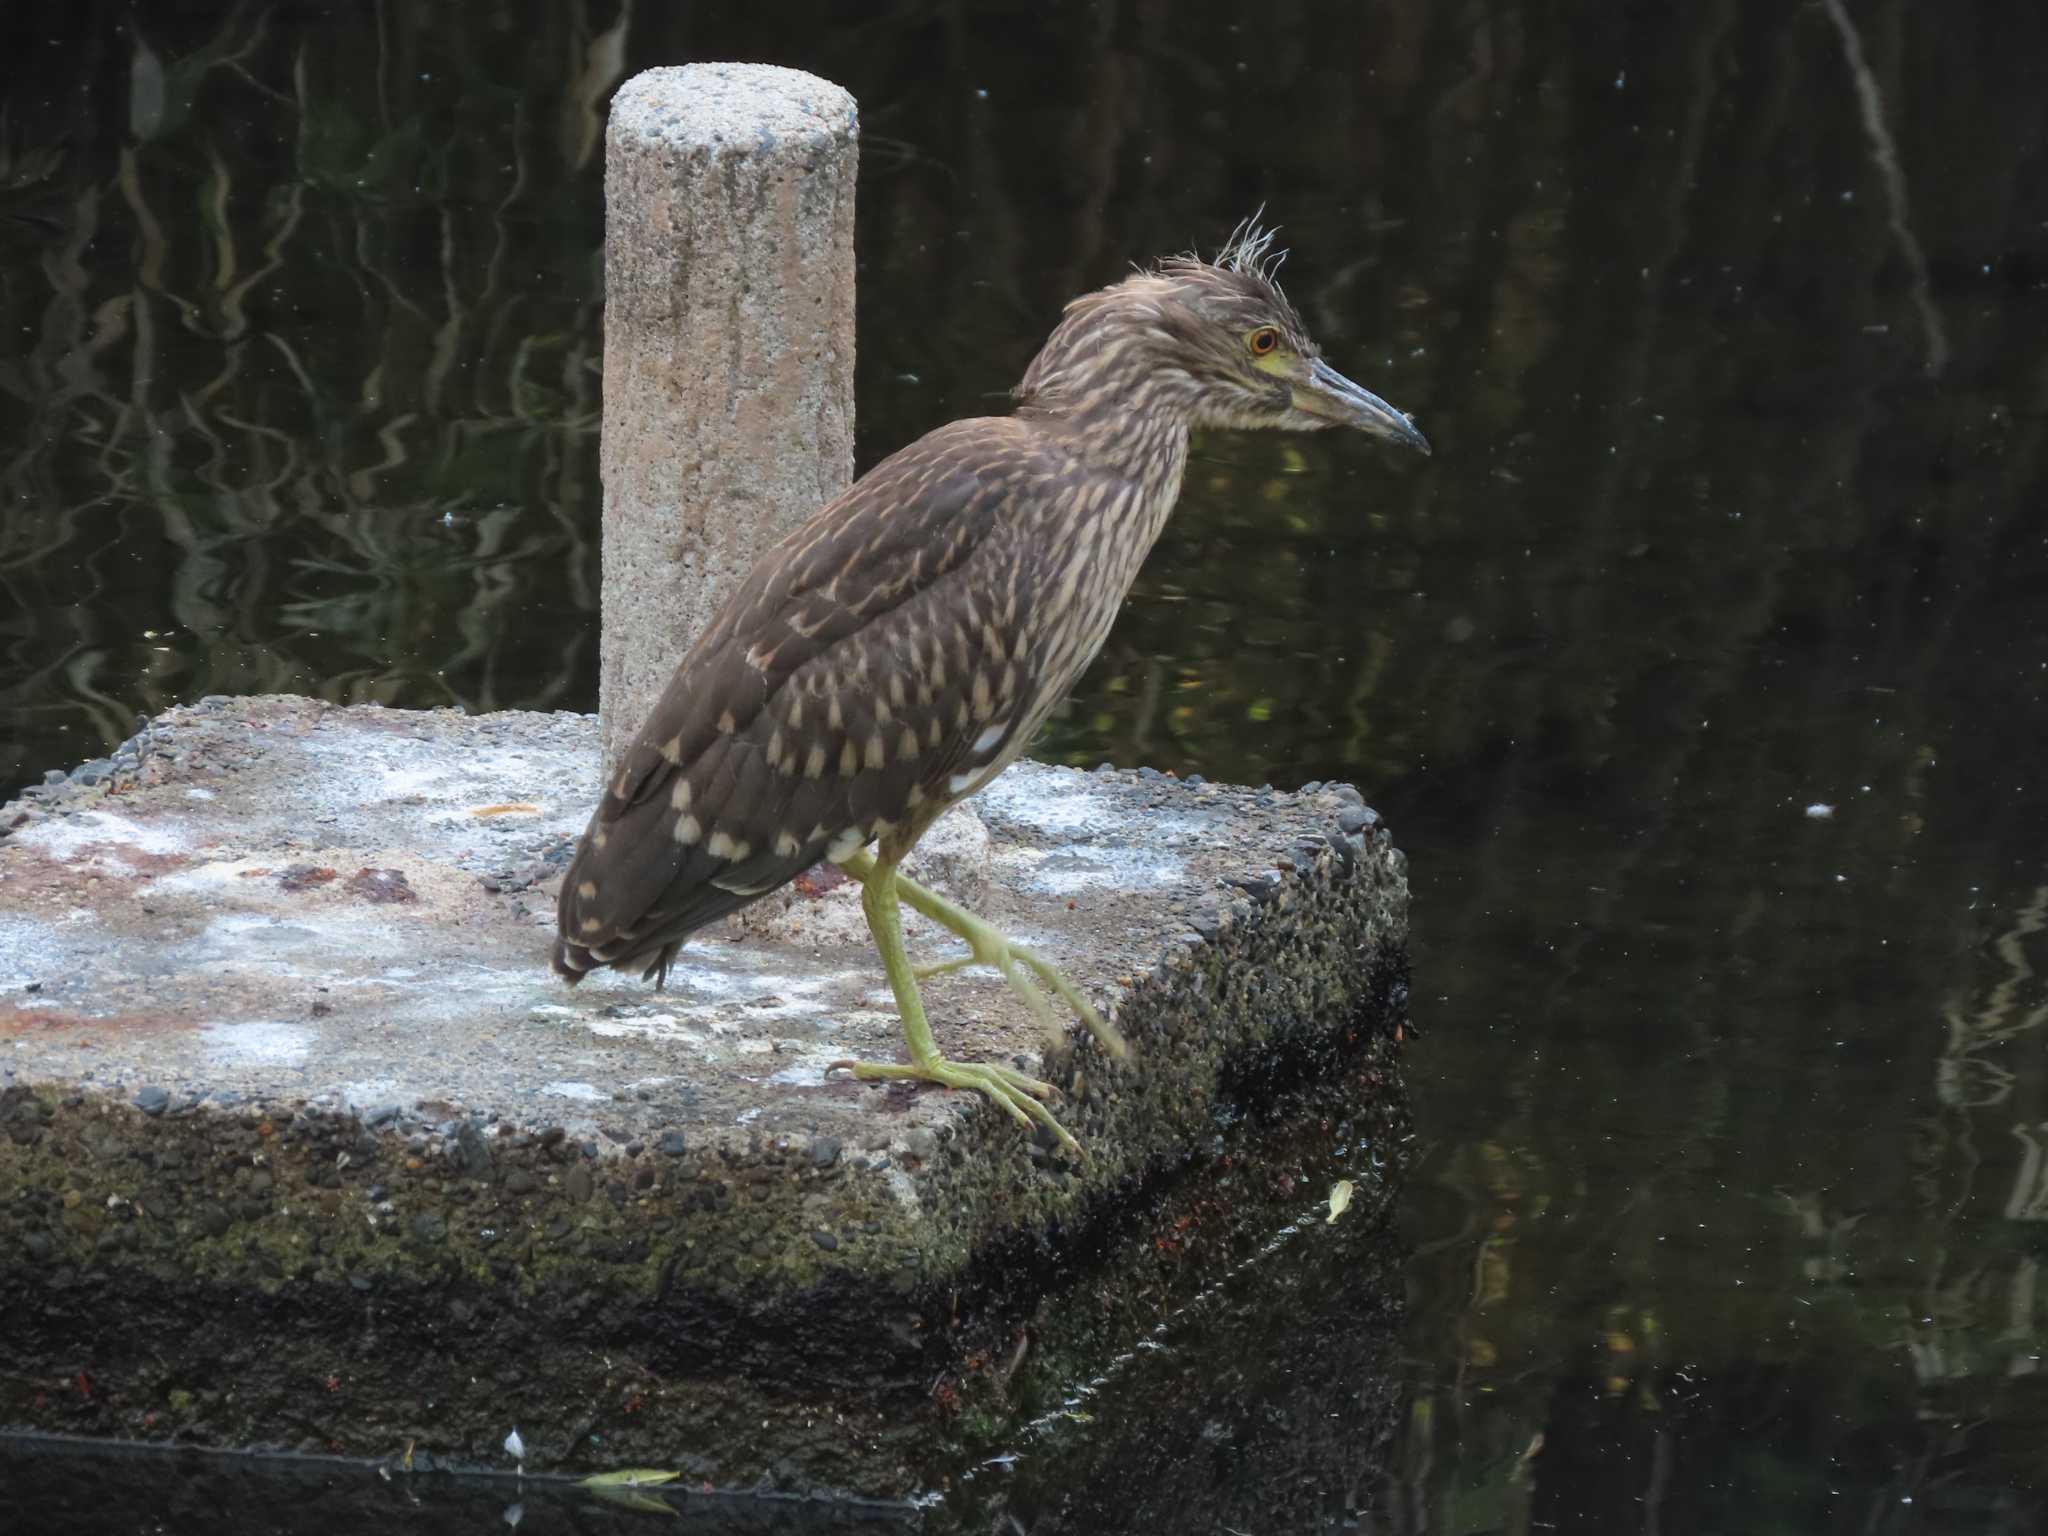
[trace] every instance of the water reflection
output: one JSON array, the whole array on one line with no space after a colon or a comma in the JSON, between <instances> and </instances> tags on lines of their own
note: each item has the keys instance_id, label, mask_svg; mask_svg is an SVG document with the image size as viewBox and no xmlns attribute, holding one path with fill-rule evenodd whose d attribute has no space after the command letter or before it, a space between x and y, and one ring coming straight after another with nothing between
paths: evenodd
<instances>
[{"instance_id":1,"label":"water reflection","mask_svg":"<svg viewBox=\"0 0 2048 1536\"><path fill-rule=\"evenodd\" d=\"M1183 505L1110 645L1043 750L1248 780L1359 779L1409 848L1416 877L1419 1161L1405 1212L1412 1311L1397 1366L1405 1427L1355 1520L1396 1532L1737 1529L2021 1531L2044 1519L2042 1217L2048 1210L2048 833L2037 766L2048 759L2047 477L2048 204L2040 94L2048 14L1988 4L1574 8L1385 3L988 10L550 6L375 10L374 25L293 5L111 25L82 7L38 16L59 66L10 90L0 126L0 648L0 780L104 752L143 710L203 693L288 688L398 703L588 707L594 698L599 110L621 71L692 57L766 57L832 74L863 102L861 460L1001 396L1067 296L1269 206L1298 250L1285 277L1331 357L1427 421L1438 455L1408 463L1340 441L1201 441Z\"/></svg>"}]
</instances>

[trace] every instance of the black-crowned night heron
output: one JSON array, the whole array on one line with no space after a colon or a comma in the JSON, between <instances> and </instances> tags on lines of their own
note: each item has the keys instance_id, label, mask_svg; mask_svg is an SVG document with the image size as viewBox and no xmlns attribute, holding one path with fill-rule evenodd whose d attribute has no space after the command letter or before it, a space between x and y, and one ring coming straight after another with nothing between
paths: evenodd
<instances>
[{"instance_id":1,"label":"black-crowned night heron","mask_svg":"<svg viewBox=\"0 0 2048 1536\"><path fill-rule=\"evenodd\" d=\"M864 911L902 1018L908 1063L842 1063L860 1078L913 1078L984 1093L1028 1127L1035 1120L1076 1148L1045 1104L1054 1089L1004 1064L950 1062L937 1049L919 997L918 975L976 963L993 967L1050 1023L1041 983L1066 1003L1111 1055L1125 1054L1121 1037L1049 963L965 910L900 875L896 867L938 815L986 785L1022 750L1099 649L1179 494L1191 428L1353 428L1427 452L1427 442L1404 415L1331 368L1272 279L1271 234L1246 225L1212 262L1184 256L1073 301L1020 383L1015 415L948 423L877 465L760 561L688 652L612 779L562 884L553 967L572 983L597 966L642 968L659 986L685 936L829 860L862 884ZM905 952L898 898L967 942L968 957L918 971Z\"/></svg>"}]
</instances>

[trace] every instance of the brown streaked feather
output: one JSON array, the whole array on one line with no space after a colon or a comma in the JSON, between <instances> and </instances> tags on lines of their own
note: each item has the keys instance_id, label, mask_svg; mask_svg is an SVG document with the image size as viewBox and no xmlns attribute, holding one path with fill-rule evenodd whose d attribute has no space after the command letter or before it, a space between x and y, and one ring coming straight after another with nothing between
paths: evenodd
<instances>
[{"instance_id":1,"label":"brown streaked feather","mask_svg":"<svg viewBox=\"0 0 2048 1536\"><path fill-rule=\"evenodd\" d=\"M1298 314L1274 285L1270 236L1250 222L1213 263L1181 258L1074 301L1024 374L1015 417L954 422L890 458L762 559L688 652L601 802L563 886L555 968L572 979L598 964L667 966L685 934L786 881L821 856L878 839L885 862L903 856L935 815L1003 770L1098 651L1178 496L1193 425L1316 430L1360 411L1358 426L1423 447L1419 435L1355 386L1336 391Z\"/></svg>"},{"instance_id":2,"label":"brown streaked feather","mask_svg":"<svg viewBox=\"0 0 2048 1536\"><path fill-rule=\"evenodd\" d=\"M949 801L944 787L980 732L970 701L974 675L1001 672L954 614L1001 604L1003 571L1019 554L1001 531L1000 505L1012 474L1034 469L1041 480L1061 467L1018 421L1000 418L952 423L889 459L768 553L693 645L610 782L562 885L555 969L573 978L598 965L657 965L683 936L784 884L821 859L834 838L851 831L864 843L877 823L922 825ZM949 684L918 704L926 660L935 642L946 650ZM686 847L673 834L686 813L697 821L698 837ZM687 813L673 806L677 783L690 786ZM824 749L823 772L809 776L812 748ZM920 743L914 758L902 751L906 728ZM789 724L792 701L799 705L801 725Z\"/></svg>"}]
</instances>

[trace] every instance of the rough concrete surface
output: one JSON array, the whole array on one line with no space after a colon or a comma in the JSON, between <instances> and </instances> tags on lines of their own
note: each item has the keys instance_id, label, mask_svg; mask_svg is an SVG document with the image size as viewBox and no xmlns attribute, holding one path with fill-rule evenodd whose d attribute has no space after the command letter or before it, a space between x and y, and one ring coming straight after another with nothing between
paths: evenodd
<instances>
[{"instance_id":1,"label":"rough concrete surface","mask_svg":"<svg viewBox=\"0 0 2048 1536\"><path fill-rule=\"evenodd\" d=\"M638 73L612 99L607 134L604 376L601 702L607 763L628 745L685 649L762 553L850 484L853 454L855 103L843 89L800 71L764 65L699 63Z\"/></svg>"},{"instance_id":2,"label":"rough concrete surface","mask_svg":"<svg viewBox=\"0 0 2048 1536\"><path fill-rule=\"evenodd\" d=\"M1020 1336L1042 1390L1130 1339L1159 1285L1101 1278L1163 1261L1146 1224L1247 1156L1246 1131L1304 1073L1326 1095L1298 1112L1398 1131L1394 1056L1405 995L1406 878L1383 828L1348 786L1290 795L1019 763L936 836L922 875L1046 950L1117 1019L1136 1056L1111 1064L1084 1035L1049 1041L997 980L974 970L927 983L927 1005L949 1054L1026 1061L1063 1087L1062 1116L1090 1154L1068 1164L973 1096L857 1083L824 1069L842 1056L900 1057L900 1036L850 887L807 877L747 933L713 930L685 947L665 993L606 972L569 991L543 963L555 881L586 815L599 747L591 717L403 712L272 696L171 710L113 757L0 811L0 1310L0 1426L386 1455L412 1444L483 1461L516 1421L536 1465L683 1464L695 1477L893 1494L925 1486L1013 1409ZM1230 1243L1255 1240L1265 1206L1239 1192L1228 1201ZM951 938L910 918L913 951L949 953Z\"/></svg>"}]
</instances>

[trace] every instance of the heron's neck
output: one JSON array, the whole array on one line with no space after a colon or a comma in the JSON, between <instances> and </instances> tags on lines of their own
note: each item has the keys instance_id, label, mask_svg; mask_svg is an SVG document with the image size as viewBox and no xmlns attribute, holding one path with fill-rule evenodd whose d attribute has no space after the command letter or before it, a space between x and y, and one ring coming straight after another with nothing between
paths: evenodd
<instances>
[{"instance_id":1,"label":"heron's neck","mask_svg":"<svg viewBox=\"0 0 2048 1536\"><path fill-rule=\"evenodd\" d=\"M1178 493L1188 449L1188 425L1184 412L1170 407L1164 408L1139 396L1066 421L1068 446L1074 457L1092 470L1134 484L1145 503L1163 499L1169 508Z\"/></svg>"},{"instance_id":2,"label":"heron's neck","mask_svg":"<svg viewBox=\"0 0 2048 1536\"><path fill-rule=\"evenodd\" d=\"M1145 503L1163 498L1169 506L1178 491L1197 394L1193 378L1170 359L1161 356L1154 336L1143 326L1118 326L1106 332L1077 304L1034 359L1019 389L1021 414L1041 419L1089 469L1136 484Z\"/></svg>"}]
</instances>

